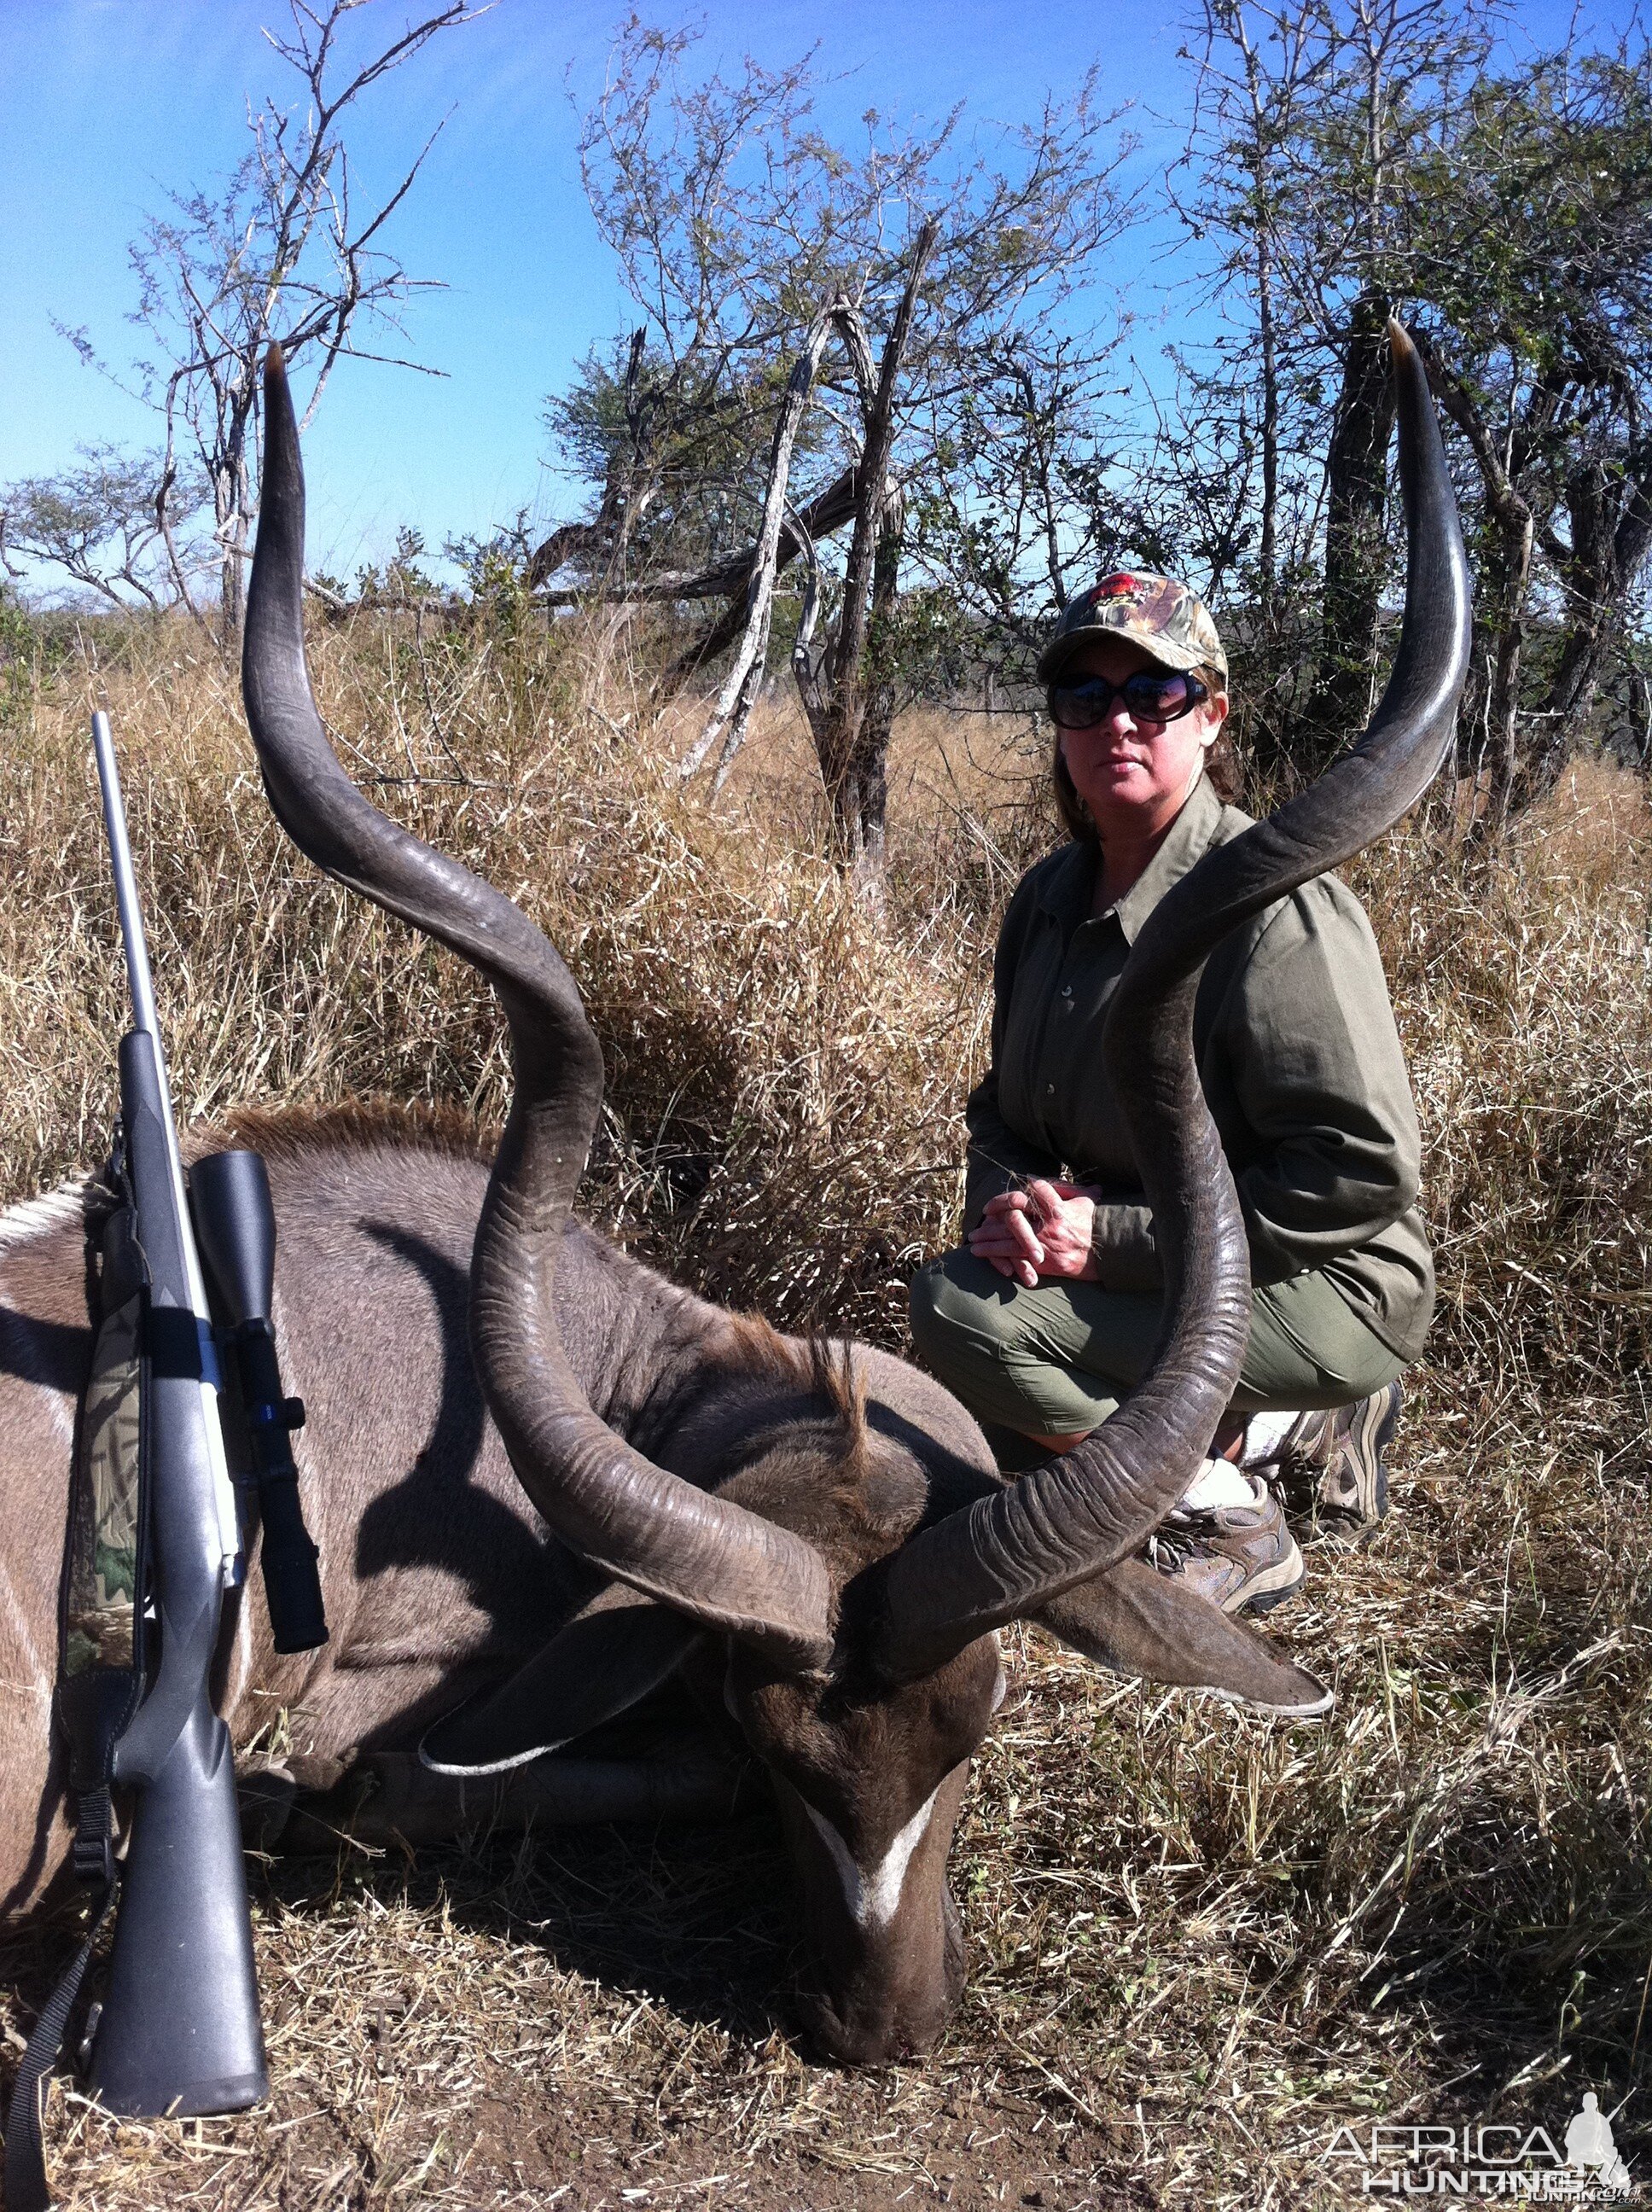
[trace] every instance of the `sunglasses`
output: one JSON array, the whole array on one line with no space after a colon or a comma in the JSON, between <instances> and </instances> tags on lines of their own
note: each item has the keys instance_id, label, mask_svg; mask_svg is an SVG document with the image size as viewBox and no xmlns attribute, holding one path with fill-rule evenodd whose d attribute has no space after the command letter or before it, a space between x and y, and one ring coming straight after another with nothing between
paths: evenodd
<instances>
[{"instance_id":1,"label":"sunglasses","mask_svg":"<svg viewBox=\"0 0 1652 2212\"><path fill-rule=\"evenodd\" d=\"M1163 724L1184 716L1211 696L1206 685L1191 672L1146 669L1136 671L1118 684L1098 676L1075 685L1052 688L1048 696L1050 715L1059 728L1084 732L1104 723L1116 699L1121 701L1133 720Z\"/></svg>"}]
</instances>

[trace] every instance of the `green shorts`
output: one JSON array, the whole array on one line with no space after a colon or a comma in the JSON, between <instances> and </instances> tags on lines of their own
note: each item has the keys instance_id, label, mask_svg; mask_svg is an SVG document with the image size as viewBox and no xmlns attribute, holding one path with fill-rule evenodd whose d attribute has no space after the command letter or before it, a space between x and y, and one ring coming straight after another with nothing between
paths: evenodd
<instances>
[{"instance_id":1,"label":"green shorts","mask_svg":"<svg viewBox=\"0 0 1652 2212\"><path fill-rule=\"evenodd\" d=\"M1109 1291L1094 1284L1053 1280L1029 1288L1012 1285L986 1261L961 1247L921 1270L911 1289L911 1326L921 1359L978 1419L1036 1437L1054 1437L1087 1431L1107 1419L1145 1370L1158 1332L1163 1302L1158 1297ZM1311 1271L1254 1291L1249 1343L1232 1404L1239 1411L1302 1410L1351 1404L1386 1386L1406 1364L1351 1310L1325 1275Z\"/></svg>"}]
</instances>

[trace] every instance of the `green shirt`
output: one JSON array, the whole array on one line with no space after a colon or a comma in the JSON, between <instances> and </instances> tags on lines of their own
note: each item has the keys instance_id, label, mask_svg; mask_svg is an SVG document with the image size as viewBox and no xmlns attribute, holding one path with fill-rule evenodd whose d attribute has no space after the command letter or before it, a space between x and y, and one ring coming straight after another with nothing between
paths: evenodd
<instances>
[{"instance_id":1,"label":"green shirt","mask_svg":"<svg viewBox=\"0 0 1652 2212\"><path fill-rule=\"evenodd\" d=\"M1378 1338L1407 1362L1419 1353L1435 1301L1432 1260L1417 1207L1421 1137L1380 957L1364 910L1335 875L1324 875L1266 909L1212 955L1197 996L1193 1037L1202 1082L1238 1188L1257 1285L1318 1269ZM1209 848L1237 837L1251 823L1200 779L1140 880L1107 914L1091 918L1095 848L1071 842L1032 868L1017 888L1003 922L995 961L991 1066L966 1104L970 1141L964 1218L973 1228L989 1198L1033 1176L1060 1176L1103 1188L1094 1244L1103 1286L1144 1292L1163 1285L1151 1222L1102 1060L1102 1025L1130 946L1151 908Z\"/></svg>"}]
</instances>

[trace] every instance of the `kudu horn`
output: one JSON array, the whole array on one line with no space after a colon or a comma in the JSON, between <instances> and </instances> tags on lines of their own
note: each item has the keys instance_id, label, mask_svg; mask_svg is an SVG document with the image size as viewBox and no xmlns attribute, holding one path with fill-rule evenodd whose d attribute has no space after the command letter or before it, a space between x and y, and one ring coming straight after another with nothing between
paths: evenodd
<instances>
[{"instance_id":1,"label":"kudu horn","mask_svg":"<svg viewBox=\"0 0 1652 2212\"><path fill-rule=\"evenodd\" d=\"M306 665L302 621L304 488L298 437L282 354L271 346L264 368L265 448L260 516L246 610L242 685L270 804L292 840L327 874L445 945L478 969L495 990L510 1028L514 1078L513 1103L487 1194L473 1252L470 1302L471 1349L484 1395L519 1480L555 1534L588 1561L705 1624L752 1641L784 1668L820 1666L830 1653L832 1597L825 1563L805 1540L653 1465L603 1423L583 1395L561 1344L555 1308L559 1246L598 1118L603 1084L602 1058L571 976L546 937L502 894L386 817L361 794L337 762L313 702Z\"/></svg>"},{"instance_id":2,"label":"kudu horn","mask_svg":"<svg viewBox=\"0 0 1652 2212\"><path fill-rule=\"evenodd\" d=\"M925 1674L977 1636L1037 1607L1133 1553L1180 1497L1208 1446L1236 1382L1247 1341L1250 1303L1248 1246L1236 1193L1198 1079L1192 1036L1194 998L1206 958L1227 933L1310 879L1345 862L1404 817L1437 774L1451 739L1471 647L1470 583L1453 491L1423 365L1403 326L1391 319L1388 331L1397 385L1400 456L1408 551L1405 617L1394 672L1365 735L1311 787L1234 841L1207 854L1155 908L1133 946L1110 1011L1104 1042L1108 1068L1152 1212L1166 1283L1164 1324L1147 1375L1115 1414L1072 1452L923 1531L889 1562L882 1662L896 1679Z\"/></svg>"}]
</instances>

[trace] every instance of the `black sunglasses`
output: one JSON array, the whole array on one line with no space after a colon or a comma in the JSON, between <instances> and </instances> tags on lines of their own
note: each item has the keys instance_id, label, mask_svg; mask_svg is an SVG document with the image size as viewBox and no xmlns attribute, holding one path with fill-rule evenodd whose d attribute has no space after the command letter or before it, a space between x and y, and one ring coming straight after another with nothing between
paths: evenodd
<instances>
[{"instance_id":1,"label":"black sunglasses","mask_svg":"<svg viewBox=\"0 0 1652 2212\"><path fill-rule=\"evenodd\" d=\"M1139 669L1118 684L1098 676L1075 685L1052 688L1048 695L1049 712L1057 727L1080 732L1097 726L1105 720L1116 698L1121 700L1133 720L1163 724L1182 717L1210 697L1206 685L1192 672Z\"/></svg>"}]
</instances>

